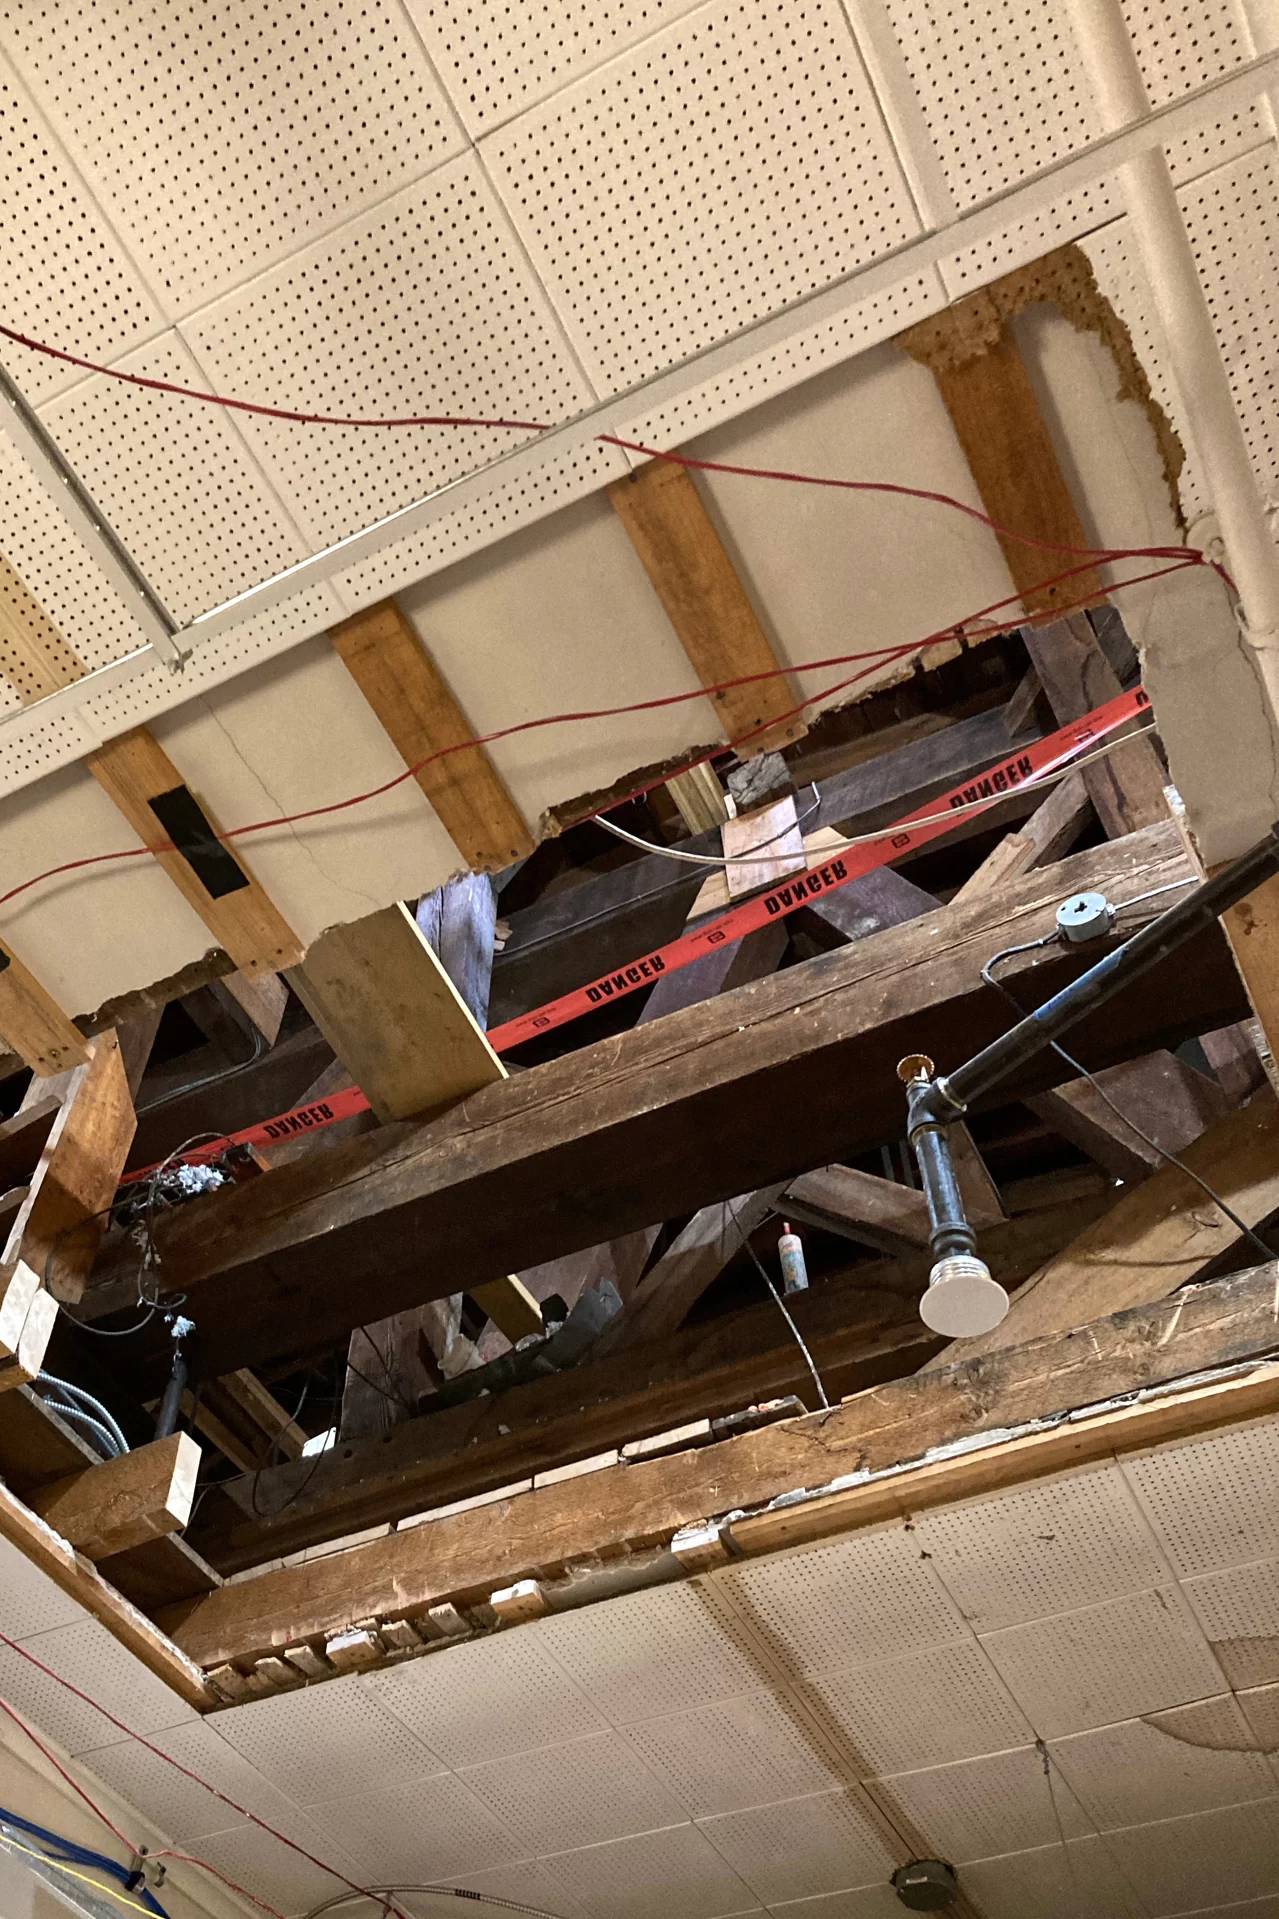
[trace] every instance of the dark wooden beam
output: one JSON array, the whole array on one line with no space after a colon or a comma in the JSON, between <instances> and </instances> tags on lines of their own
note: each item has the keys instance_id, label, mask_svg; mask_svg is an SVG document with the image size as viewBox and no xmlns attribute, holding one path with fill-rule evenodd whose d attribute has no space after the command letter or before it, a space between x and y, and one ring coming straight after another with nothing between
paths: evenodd
<instances>
[{"instance_id":1,"label":"dark wooden beam","mask_svg":"<svg viewBox=\"0 0 1279 1919\"><path fill-rule=\"evenodd\" d=\"M903 1107L895 1067L905 1052L927 1051L945 1069L1007 1029L1008 1009L979 973L990 952L1049 932L1062 896L1093 886L1120 900L1185 878L1189 864L1172 822L1026 876L998 894L909 923L482 1090L436 1121L399 1123L193 1203L157 1222L156 1239L168 1285L186 1291L208 1372L320 1352L355 1323L373 1319L829 1163L901 1135ZM1213 927L1074 1031L1079 1056L1098 1067L1236 1020L1246 1009L1242 988L1219 931ZM1038 1001L1091 964L1101 949L1067 953L1055 947L1013 961L1008 979ZM79 1310L95 1317L129 1307L135 1281L135 1251L122 1243L102 1260ZM1050 1052L1033 1060L991 1103L1040 1091L1067 1070ZM162 1367L165 1340L143 1331L127 1359ZM1159 909L1155 901L1124 920L1128 931Z\"/></svg>"},{"instance_id":2,"label":"dark wooden beam","mask_svg":"<svg viewBox=\"0 0 1279 1919\"><path fill-rule=\"evenodd\" d=\"M668 1542L678 1529L739 1508L758 1508L786 1493L826 1487L838 1475L900 1466L960 1438L1005 1430L1275 1352L1279 1338L1273 1307L1277 1267L1273 1263L1162 1301L927 1374L895 1379L821 1412L684 1452L589 1474L407 1529L340 1553L267 1572L161 1616L178 1645L204 1668L256 1659L298 1641L341 1630L352 1618L419 1618L434 1604L486 1601L494 1588L522 1577L555 1577L572 1562ZM827 1529L833 1531L1106 1455L1273 1410L1279 1403L1279 1367L1267 1366L1212 1393L1169 1396L1089 1424L1074 1424L928 1468L927 1492L904 1476L865 1488L871 1511L832 1512ZM767 1515L811 1533L837 1497ZM785 1529L754 1550L787 1543Z\"/></svg>"}]
</instances>

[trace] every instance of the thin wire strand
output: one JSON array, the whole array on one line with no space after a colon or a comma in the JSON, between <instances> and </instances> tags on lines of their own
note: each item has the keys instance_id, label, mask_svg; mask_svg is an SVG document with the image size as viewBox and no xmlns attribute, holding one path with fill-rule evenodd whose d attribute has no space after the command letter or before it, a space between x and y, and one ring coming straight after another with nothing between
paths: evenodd
<instances>
[{"instance_id":1,"label":"thin wire strand","mask_svg":"<svg viewBox=\"0 0 1279 1919\"><path fill-rule=\"evenodd\" d=\"M1060 1845L1070 1878L1079 1919L1088 1919L1088 1910L1084 1902L1082 1889L1078 1876L1077 1863L1067 1841L1055 1789L1051 1759L1046 1743L1042 1738L1037 1738L1036 1743L1041 1759Z\"/></svg>"},{"instance_id":2,"label":"thin wire strand","mask_svg":"<svg viewBox=\"0 0 1279 1919\"><path fill-rule=\"evenodd\" d=\"M751 1258L784 1318L806 1362L823 1408L829 1410L830 1402L812 1355L780 1293L759 1258L730 1202L725 1201L726 1213L736 1229L740 1242ZM764 1218L779 1217L771 1208Z\"/></svg>"},{"instance_id":3,"label":"thin wire strand","mask_svg":"<svg viewBox=\"0 0 1279 1919\"><path fill-rule=\"evenodd\" d=\"M337 1895L310 1909L303 1919L321 1919L321 1915L359 1897L372 1897L383 1894L426 1893L462 1898L474 1902L480 1902L529 1916L529 1919L560 1919L560 1916L530 1905L485 1893L476 1893L470 1889L430 1884L396 1884L368 1888L363 1894L350 1892Z\"/></svg>"},{"instance_id":4,"label":"thin wire strand","mask_svg":"<svg viewBox=\"0 0 1279 1919\"><path fill-rule=\"evenodd\" d=\"M156 1919L155 1910L106 1883L78 1870L66 1861L23 1845L10 1835L6 1834L0 1840L0 1844L39 1861L89 1886L120 1904L148 1915L148 1919Z\"/></svg>"},{"instance_id":5,"label":"thin wire strand","mask_svg":"<svg viewBox=\"0 0 1279 1919\"><path fill-rule=\"evenodd\" d=\"M1088 1082L1110 1110L1132 1133L1199 1187L1246 1239L1259 1250L1264 1261L1269 1262L1275 1258L1274 1251L1227 1203L1215 1189L1180 1157L1166 1148L1143 1129L1121 1109L1092 1072L1073 1056L1058 1041L1052 1040L1051 1047L1071 1068ZM1023 1020L1031 1015L1004 982L995 978L992 969L1002 961L1019 953L1054 942L1056 934L1020 947L1006 948L995 954L980 970L983 980L1004 996Z\"/></svg>"},{"instance_id":6,"label":"thin wire strand","mask_svg":"<svg viewBox=\"0 0 1279 1919\"><path fill-rule=\"evenodd\" d=\"M792 823L759 844L752 853L743 855L701 855L685 852L676 847L665 847L645 840L598 814L592 816L592 822L618 838L644 851L656 853L676 861L718 868L741 864L757 864L766 854L768 849L777 845L820 810L821 802L820 798Z\"/></svg>"}]
</instances>

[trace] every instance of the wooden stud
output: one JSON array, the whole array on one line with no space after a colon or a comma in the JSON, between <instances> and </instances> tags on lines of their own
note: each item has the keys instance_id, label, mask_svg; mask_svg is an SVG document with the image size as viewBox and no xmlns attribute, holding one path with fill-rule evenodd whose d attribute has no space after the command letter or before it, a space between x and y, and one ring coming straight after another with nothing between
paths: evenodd
<instances>
[{"instance_id":1,"label":"wooden stud","mask_svg":"<svg viewBox=\"0 0 1279 1919\"><path fill-rule=\"evenodd\" d=\"M841 1165L832 1165L789 1183L777 1206L794 1219L838 1233L891 1254L928 1246L931 1227L927 1203L922 1192L891 1180Z\"/></svg>"},{"instance_id":2,"label":"wooden stud","mask_svg":"<svg viewBox=\"0 0 1279 1919\"><path fill-rule=\"evenodd\" d=\"M728 739L745 759L802 737L807 728L802 716L792 714L796 702L760 620L687 469L671 461L654 460L608 487L609 497L703 685L709 688L756 674L774 675L710 694Z\"/></svg>"},{"instance_id":3,"label":"wooden stud","mask_svg":"<svg viewBox=\"0 0 1279 1919\"><path fill-rule=\"evenodd\" d=\"M1099 645L1086 614L1077 611L1045 626L1027 629L1024 637L1057 720L1063 724L1082 718L1095 707L1119 695L1122 684ZM1108 837L1118 838L1168 817L1164 772L1150 740L1142 738L1124 744L1079 774Z\"/></svg>"},{"instance_id":4,"label":"wooden stud","mask_svg":"<svg viewBox=\"0 0 1279 1919\"><path fill-rule=\"evenodd\" d=\"M690 834L699 834L722 826L729 816L724 790L712 766L707 762L703 762L669 778L664 784Z\"/></svg>"},{"instance_id":5,"label":"wooden stud","mask_svg":"<svg viewBox=\"0 0 1279 1919\"><path fill-rule=\"evenodd\" d=\"M153 1539L183 1530L190 1516L201 1459L200 1449L187 1433L176 1433L36 1489L27 1501L68 1542L95 1562Z\"/></svg>"},{"instance_id":6,"label":"wooden stud","mask_svg":"<svg viewBox=\"0 0 1279 1919\"><path fill-rule=\"evenodd\" d=\"M176 850L155 852L156 860L241 971L250 975L272 973L301 960L303 947L249 869L241 853L226 848L250 883L215 898L206 888L186 858ZM147 728L135 728L86 755L85 765L116 805L145 846L162 847L170 839L149 803L185 784L180 772ZM216 832L217 823L203 806L202 810Z\"/></svg>"},{"instance_id":7,"label":"wooden stud","mask_svg":"<svg viewBox=\"0 0 1279 1919\"><path fill-rule=\"evenodd\" d=\"M118 1036L113 1029L92 1042L91 1057L72 1077L0 1259L6 1267L23 1258L61 1300L76 1301L81 1295L106 1227L108 1213L137 1127Z\"/></svg>"},{"instance_id":8,"label":"wooden stud","mask_svg":"<svg viewBox=\"0 0 1279 1919\"><path fill-rule=\"evenodd\" d=\"M951 904L991 891L1037 866L1050 864L1068 852L1083 830L1093 809L1083 774L1071 773L1051 790L1023 828L1006 836L951 898Z\"/></svg>"},{"instance_id":9,"label":"wooden stud","mask_svg":"<svg viewBox=\"0 0 1279 1919\"><path fill-rule=\"evenodd\" d=\"M497 871L532 852L535 841L484 747L477 745L463 751L446 751L474 740L474 732L420 638L394 600L387 600L331 628L331 642L406 765L468 865L479 871Z\"/></svg>"},{"instance_id":10,"label":"wooden stud","mask_svg":"<svg viewBox=\"0 0 1279 1919\"><path fill-rule=\"evenodd\" d=\"M60 1007L6 944L0 944L0 1038L39 1077L52 1077L89 1060L91 1046Z\"/></svg>"}]
</instances>

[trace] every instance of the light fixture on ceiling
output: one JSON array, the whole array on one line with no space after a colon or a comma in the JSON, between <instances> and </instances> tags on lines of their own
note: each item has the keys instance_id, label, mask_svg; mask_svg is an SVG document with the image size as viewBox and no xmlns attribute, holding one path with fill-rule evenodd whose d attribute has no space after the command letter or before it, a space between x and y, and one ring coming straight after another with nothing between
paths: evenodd
<instances>
[{"instance_id":1,"label":"light fixture on ceiling","mask_svg":"<svg viewBox=\"0 0 1279 1919\"><path fill-rule=\"evenodd\" d=\"M941 1861L926 1859L913 1861L897 1869L891 1881L900 1901L911 1910L941 1910L950 1907L958 1897L958 1882L953 1867Z\"/></svg>"}]
</instances>

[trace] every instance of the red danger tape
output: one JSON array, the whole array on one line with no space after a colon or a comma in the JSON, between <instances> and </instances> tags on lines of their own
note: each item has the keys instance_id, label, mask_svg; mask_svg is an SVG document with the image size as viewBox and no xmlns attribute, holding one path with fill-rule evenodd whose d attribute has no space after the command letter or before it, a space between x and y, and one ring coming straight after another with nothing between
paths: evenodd
<instances>
[{"instance_id":1,"label":"red danger tape","mask_svg":"<svg viewBox=\"0 0 1279 1919\"><path fill-rule=\"evenodd\" d=\"M837 889L948 833L955 822L949 815L996 804L1016 789L1042 779L1149 708L1149 697L1139 688L1122 694L1076 722L1007 757L977 777L938 796L875 836L874 841L834 850L822 863L757 895L626 966L489 1031L488 1040L498 1054L575 1019L598 1006L638 990L716 949L804 906L810 899ZM369 1109L369 1100L353 1087L182 1153L184 1162L216 1158L233 1146L268 1147L296 1135L318 1130ZM128 1174L126 1184L150 1176L156 1166Z\"/></svg>"}]
</instances>

